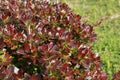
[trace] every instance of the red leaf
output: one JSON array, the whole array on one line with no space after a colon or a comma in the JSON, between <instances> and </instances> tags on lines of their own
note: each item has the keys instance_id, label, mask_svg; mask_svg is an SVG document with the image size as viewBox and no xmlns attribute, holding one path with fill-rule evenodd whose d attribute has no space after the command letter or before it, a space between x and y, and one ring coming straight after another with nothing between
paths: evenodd
<instances>
[{"instance_id":1,"label":"red leaf","mask_svg":"<svg viewBox=\"0 0 120 80\"><path fill-rule=\"evenodd\" d=\"M22 72L23 71L19 70L17 76L18 78L22 78Z\"/></svg>"},{"instance_id":2,"label":"red leaf","mask_svg":"<svg viewBox=\"0 0 120 80\"><path fill-rule=\"evenodd\" d=\"M51 42L52 43L48 44L48 50L51 50L53 47L53 43Z\"/></svg>"},{"instance_id":3,"label":"red leaf","mask_svg":"<svg viewBox=\"0 0 120 80\"><path fill-rule=\"evenodd\" d=\"M31 51L34 55L36 55L37 49L39 47L35 46L32 46Z\"/></svg>"},{"instance_id":4,"label":"red leaf","mask_svg":"<svg viewBox=\"0 0 120 80\"><path fill-rule=\"evenodd\" d=\"M40 80L40 78L39 74L34 74L32 75L30 80Z\"/></svg>"},{"instance_id":5,"label":"red leaf","mask_svg":"<svg viewBox=\"0 0 120 80\"><path fill-rule=\"evenodd\" d=\"M5 14L2 14L2 20L5 20L7 17Z\"/></svg>"},{"instance_id":6,"label":"red leaf","mask_svg":"<svg viewBox=\"0 0 120 80\"><path fill-rule=\"evenodd\" d=\"M4 39L2 38L0 38L0 49L4 47L4 41L3 43Z\"/></svg>"},{"instance_id":7,"label":"red leaf","mask_svg":"<svg viewBox=\"0 0 120 80\"><path fill-rule=\"evenodd\" d=\"M95 56L95 54L94 53L90 53L90 58L94 58Z\"/></svg>"},{"instance_id":8,"label":"red leaf","mask_svg":"<svg viewBox=\"0 0 120 80\"><path fill-rule=\"evenodd\" d=\"M82 18L81 17L80 15L76 15L76 21L78 21Z\"/></svg>"},{"instance_id":9,"label":"red leaf","mask_svg":"<svg viewBox=\"0 0 120 80\"><path fill-rule=\"evenodd\" d=\"M24 50L22 49L18 49L17 52L19 54L25 54Z\"/></svg>"},{"instance_id":10,"label":"red leaf","mask_svg":"<svg viewBox=\"0 0 120 80\"><path fill-rule=\"evenodd\" d=\"M48 50L48 46L45 44L43 44L42 47L42 51L47 51Z\"/></svg>"},{"instance_id":11,"label":"red leaf","mask_svg":"<svg viewBox=\"0 0 120 80\"><path fill-rule=\"evenodd\" d=\"M23 36L21 32L19 32L16 37L21 39Z\"/></svg>"},{"instance_id":12,"label":"red leaf","mask_svg":"<svg viewBox=\"0 0 120 80\"><path fill-rule=\"evenodd\" d=\"M75 45L75 41L74 40L70 40L70 46L74 46Z\"/></svg>"},{"instance_id":13,"label":"red leaf","mask_svg":"<svg viewBox=\"0 0 120 80\"><path fill-rule=\"evenodd\" d=\"M82 56L82 51L80 49L78 52L78 58Z\"/></svg>"},{"instance_id":14,"label":"red leaf","mask_svg":"<svg viewBox=\"0 0 120 80\"><path fill-rule=\"evenodd\" d=\"M3 42L3 38L0 38L0 46Z\"/></svg>"},{"instance_id":15,"label":"red leaf","mask_svg":"<svg viewBox=\"0 0 120 80\"><path fill-rule=\"evenodd\" d=\"M6 75L9 75L9 72L6 68L5 71Z\"/></svg>"},{"instance_id":16,"label":"red leaf","mask_svg":"<svg viewBox=\"0 0 120 80\"><path fill-rule=\"evenodd\" d=\"M24 47L26 52L30 52L30 45L28 43L24 43Z\"/></svg>"},{"instance_id":17,"label":"red leaf","mask_svg":"<svg viewBox=\"0 0 120 80\"><path fill-rule=\"evenodd\" d=\"M33 74L30 80L37 80L35 75Z\"/></svg>"}]
</instances>

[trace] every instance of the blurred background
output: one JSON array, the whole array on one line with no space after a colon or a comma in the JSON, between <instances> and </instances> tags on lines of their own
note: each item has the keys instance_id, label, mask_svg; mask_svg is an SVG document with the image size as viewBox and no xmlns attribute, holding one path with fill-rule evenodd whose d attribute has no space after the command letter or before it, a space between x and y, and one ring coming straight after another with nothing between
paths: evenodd
<instances>
[{"instance_id":1,"label":"blurred background","mask_svg":"<svg viewBox=\"0 0 120 80\"><path fill-rule=\"evenodd\" d=\"M99 27L95 27L95 31L98 36L96 42L92 44L93 48L93 51L97 53L101 56L102 64L103 65L102 70L108 73L110 79L114 74L114 73L119 71L120 69L120 37L120 0L50 0L55 2L59 1L67 3L76 14L80 14L82 16L82 20L84 20L93 25L95 25L98 21L102 20L102 22L100 26Z\"/></svg>"}]
</instances>

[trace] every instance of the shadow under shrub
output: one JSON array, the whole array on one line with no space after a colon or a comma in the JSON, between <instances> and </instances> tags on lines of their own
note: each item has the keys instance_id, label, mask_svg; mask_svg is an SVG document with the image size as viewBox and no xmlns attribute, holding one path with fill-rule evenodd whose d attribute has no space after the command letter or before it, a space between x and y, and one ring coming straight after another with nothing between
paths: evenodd
<instances>
[{"instance_id":1,"label":"shadow under shrub","mask_svg":"<svg viewBox=\"0 0 120 80\"><path fill-rule=\"evenodd\" d=\"M30 80L85 80L106 80L108 75L100 70L101 66L100 57L94 53L89 45L91 42L95 41L96 35L93 30L93 26L84 22L80 22L81 16L74 13L72 11L65 3L52 3L44 1L32 0L24 1L26 0L2 0L0 3L0 51L2 52L0 62L0 79L15 80L21 79Z\"/></svg>"}]
</instances>

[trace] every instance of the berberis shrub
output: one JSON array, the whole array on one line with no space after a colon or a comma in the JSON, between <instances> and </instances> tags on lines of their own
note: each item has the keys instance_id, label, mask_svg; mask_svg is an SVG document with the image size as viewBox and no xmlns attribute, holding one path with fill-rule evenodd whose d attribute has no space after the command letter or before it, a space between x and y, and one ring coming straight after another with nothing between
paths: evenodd
<instances>
[{"instance_id":1,"label":"berberis shrub","mask_svg":"<svg viewBox=\"0 0 120 80\"><path fill-rule=\"evenodd\" d=\"M0 63L0 79L3 80L3 79L8 80L16 80L20 79L29 80L92 80L104 80L108 79L106 74L100 70L101 66L100 57L94 53L91 49L90 43L94 41L96 37L96 35L93 30L93 26L84 22L81 21L81 16L74 13L72 11L65 3L51 3L46 1L34 0L1 0L0 3L0 52L1 56Z\"/></svg>"}]
</instances>

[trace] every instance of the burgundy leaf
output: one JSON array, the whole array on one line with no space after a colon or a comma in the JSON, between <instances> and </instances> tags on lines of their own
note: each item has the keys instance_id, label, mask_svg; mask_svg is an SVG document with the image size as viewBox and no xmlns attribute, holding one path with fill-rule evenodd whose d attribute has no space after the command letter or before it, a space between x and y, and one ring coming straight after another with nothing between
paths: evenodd
<instances>
[{"instance_id":1,"label":"burgundy leaf","mask_svg":"<svg viewBox=\"0 0 120 80\"><path fill-rule=\"evenodd\" d=\"M26 52L30 52L30 45L28 43L24 43L24 47Z\"/></svg>"},{"instance_id":2,"label":"burgundy leaf","mask_svg":"<svg viewBox=\"0 0 120 80\"><path fill-rule=\"evenodd\" d=\"M42 51L47 51L48 50L48 46L45 44L43 44L42 47Z\"/></svg>"},{"instance_id":3,"label":"burgundy leaf","mask_svg":"<svg viewBox=\"0 0 120 80\"><path fill-rule=\"evenodd\" d=\"M37 74L34 74L32 75L30 80L39 80L40 78L41 77Z\"/></svg>"},{"instance_id":4,"label":"burgundy leaf","mask_svg":"<svg viewBox=\"0 0 120 80\"><path fill-rule=\"evenodd\" d=\"M80 21L81 17L80 15L76 15L76 21Z\"/></svg>"},{"instance_id":5,"label":"burgundy leaf","mask_svg":"<svg viewBox=\"0 0 120 80\"><path fill-rule=\"evenodd\" d=\"M2 20L5 20L7 17L7 15L3 14L2 15Z\"/></svg>"},{"instance_id":6,"label":"burgundy leaf","mask_svg":"<svg viewBox=\"0 0 120 80\"><path fill-rule=\"evenodd\" d=\"M25 54L25 53L24 49L20 48L22 49L18 49L17 52L19 54Z\"/></svg>"},{"instance_id":7,"label":"burgundy leaf","mask_svg":"<svg viewBox=\"0 0 120 80\"><path fill-rule=\"evenodd\" d=\"M0 38L0 51L4 46L4 39L2 38Z\"/></svg>"}]
</instances>

